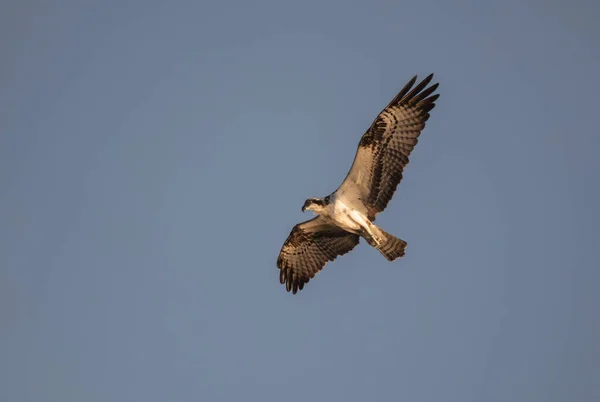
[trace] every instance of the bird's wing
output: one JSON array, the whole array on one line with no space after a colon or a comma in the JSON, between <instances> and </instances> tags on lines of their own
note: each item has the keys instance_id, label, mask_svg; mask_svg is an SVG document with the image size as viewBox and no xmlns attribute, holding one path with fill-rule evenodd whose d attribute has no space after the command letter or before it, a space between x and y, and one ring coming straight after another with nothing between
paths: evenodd
<instances>
[{"instance_id":1,"label":"bird's wing","mask_svg":"<svg viewBox=\"0 0 600 402\"><path fill-rule=\"evenodd\" d=\"M345 179L338 189L337 193L350 199L359 198L367 207L369 219L375 219L376 214L383 211L392 197L403 176L403 171L409 160L409 156L418 141L419 136L430 116L429 112L435 107L435 102L439 95L433 93L439 87L437 83L427 87L433 77L432 73L412 89L417 77L413 77L377 117L371 126L361 138L353 163Z\"/></svg>"},{"instance_id":2,"label":"bird's wing","mask_svg":"<svg viewBox=\"0 0 600 402\"><path fill-rule=\"evenodd\" d=\"M310 220L295 225L282 247L276 264L280 270L280 284L286 284L286 291L291 291L295 294L329 262L350 251L359 243L359 236L346 231L334 225L328 223L324 218L318 216Z\"/></svg>"}]
</instances>

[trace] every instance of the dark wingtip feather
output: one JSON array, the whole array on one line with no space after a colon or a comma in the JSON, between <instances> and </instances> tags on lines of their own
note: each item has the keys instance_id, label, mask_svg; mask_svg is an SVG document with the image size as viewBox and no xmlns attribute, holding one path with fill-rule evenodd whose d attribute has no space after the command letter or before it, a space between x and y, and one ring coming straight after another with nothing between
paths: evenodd
<instances>
[{"instance_id":1,"label":"dark wingtip feather","mask_svg":"<svg viewBox=\"0 0 600 402\"><path fill-rule=\"evenodd\" d=\"M426 112L428 112L434 108L435 106L435 101L439 98L439 94L435 94L427 98L420 102L418 106L422 110Z\"/></svg>"},{"instance_id":2,"label":"dark wingtip feather","mask_svg":"<svg viewBox=\"0 0 600 402\"><path fill-rule=\"evenodd\" d=\"M426 98L430 95L438 88L439 84L440 83L437 83L427 88L422 92L418 95L414 96L411 102L415 104L422 101L422 100Z\"/></svg>"},{"instance_id":3,"label":"dark wingtip feather","mask_svg":"<svg viewBox=\"0 0 600 402\"><path fill-rule=\"evenodd\" d=\"M418 76L416 75L412 77L386 107L387 108L393 105L408 102L415 104L424 100L439 87L439 82L426 89L427 85L431 82L435 73L431 73L416 86L413 88Z\"/></svg>"},{"instance_id":4,"label":"dark wingtip feather","mask_svg":"<svg viewBox=\"0 0 600 402\"><path fill-rule=\"evenodd\" d=\"M411 78L399 92L390 102L387 106L386 108L390 106L399 102L408 92L417 80L417 75L416 75Z\"/></svg>"},{"instance_id":5,"label":"dark wingtip feather","mask_svg":"<svg viewBox=\"0 0 600 402\"><path fill-rule=\"evenodd\" d=\"M436 106L434 103L430 103L421 107L422 113L426 114L425 115L425 117L424 121L427 121L429 118L429 112Z\"/></svg>"},{"instance_id":6,"label":"dark wingtip feather","mask_svg":"<svg viewBox=\"0 0 600 402\"><path fill-rule=\"evenodd\" d=\"M438 94L436 94L431 96L424 101L427 101L429 103L433 103L438 99L440 95Z\"/></svg>"},{"instance_id":7,"label":"dark wingtip feather","mask_svg":"<svg viewBox=\"0 0 600 402\"><path fill-rule=\"evenodd\" d=\"M403 94L402 96L406 94L414 84L416 81L418 77L418 75L414 75L405 85L402 89L399 94Z\"/></svg>"},{"instance_id":8,"label":"dark wingtip feather","mask_svg":"<svg viewBox=\"0 0 600 402\"><path fill-rule=\"evenodd\" d=\"M407 100L409 101L425 88L431 81L433 77L433 74L430 74L416 86L407 94L404 96L402 100Z\"/></svg>"}]
</instances>

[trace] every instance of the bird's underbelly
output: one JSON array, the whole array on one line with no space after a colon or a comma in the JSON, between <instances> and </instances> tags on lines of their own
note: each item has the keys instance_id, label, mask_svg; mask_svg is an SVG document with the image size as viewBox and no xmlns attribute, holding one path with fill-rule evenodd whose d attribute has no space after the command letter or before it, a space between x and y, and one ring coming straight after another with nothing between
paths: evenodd
<instances>
[{"instance_id":1,"label":"bird's underbelly","mask_svg":"<svg viewBox=\"0 0 600 402\"><path fill-rule=\"evenodd\" d=\"M359 234L368 229L371 223L366 216L359 211L355 210L340 202L334 203L334 205L332 218L336 224L343 229L352 233Z\"/></svg>"}]
</instances>

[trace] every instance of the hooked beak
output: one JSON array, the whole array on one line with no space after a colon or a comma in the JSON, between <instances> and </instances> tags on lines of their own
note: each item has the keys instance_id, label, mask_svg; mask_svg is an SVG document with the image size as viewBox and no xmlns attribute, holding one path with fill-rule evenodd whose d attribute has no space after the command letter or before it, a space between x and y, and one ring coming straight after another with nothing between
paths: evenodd
<instances>
[{"instance_id":1,"label":"hooked beak","mask_svg":"<svg viewBox=\"0 0 600 402\"><path fill-rule=\"evenodd\" d=\"M302 212L305 212L306 207L304 205L302 208Z\"/></svg>"}]
</instances>

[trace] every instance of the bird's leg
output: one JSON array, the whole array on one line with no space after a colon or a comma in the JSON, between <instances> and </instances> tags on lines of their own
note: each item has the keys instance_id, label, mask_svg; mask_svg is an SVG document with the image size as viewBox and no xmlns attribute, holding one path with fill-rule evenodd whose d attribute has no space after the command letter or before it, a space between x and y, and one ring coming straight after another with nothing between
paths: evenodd
<instances>
[{"instance_id":1,"label":"bird's leg","mask_svg":"<svg viewBox=\"0 0 600 402\"><path fill-rule=\"evenodd\" d=\"M380 232L378 227L370 221L366 219L366 223L363 227L363 235L369 244L374 246L378 246L383 243L383 239L380 235Z\"/></svg>"}]
</instances>

